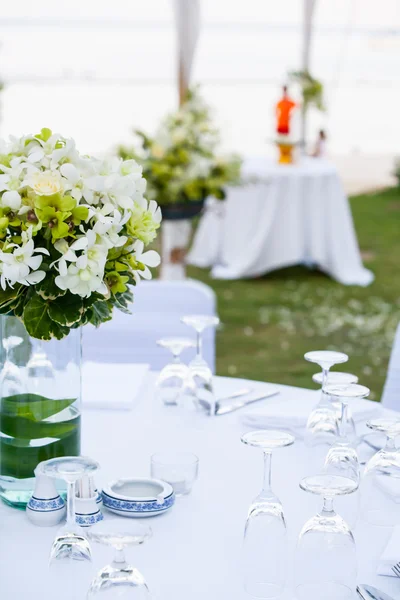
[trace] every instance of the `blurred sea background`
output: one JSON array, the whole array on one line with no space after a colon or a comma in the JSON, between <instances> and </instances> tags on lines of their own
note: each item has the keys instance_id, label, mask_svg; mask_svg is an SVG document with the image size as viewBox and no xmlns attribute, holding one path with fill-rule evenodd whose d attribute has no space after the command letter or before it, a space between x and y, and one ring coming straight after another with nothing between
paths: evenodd
<instances>
[{"instance_id":1,"label":"blurred sea background","mask_svg":"<svg viewBox=\"0 0 400 600\"><path fill-rule=\"evenodd\" d=\"M177 104L175 35L171 0L112 0L71 0L61 6L49 0L33 3L28 0L21 0L11 5L3 5L0 20L0 80L6 84L1 97L0 135L4 136L35 131L45 126L73 137L82 151L101 154L130 139L133 126L153 132L162 115ZM400 3L396 0L317 0L311 67L312 74L323 81L329 101L326 113L310 115L308 140L313 141L320 127L327 130L329 152L338 165L349 191L388 184L394 155L400 152ZM225 148L250 156L274 154L274 107L288 71L298 69L302 35L299 25L303 2L299 0L266 1L262 0L201 0L202 26L195 63L193 81L202 84L205 97L214 108L218 124L222 130Z\"/></svg>"}]
</instances>

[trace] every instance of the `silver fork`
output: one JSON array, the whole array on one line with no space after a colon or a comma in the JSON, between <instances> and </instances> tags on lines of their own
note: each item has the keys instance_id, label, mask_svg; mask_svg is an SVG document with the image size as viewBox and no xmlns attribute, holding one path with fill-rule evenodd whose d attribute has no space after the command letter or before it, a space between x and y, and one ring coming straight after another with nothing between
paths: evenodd
<instances>
[{"instance_id":1,"label":"silver fork","mask_svg":"<svg viewBox=\"0 0 400 600\"><path fill-rule=\"evenodd\" d=\"M392 567L392 570L395 575L399 578L400 578L400 562L398 563Z\"/></svg>"}]
</instances>

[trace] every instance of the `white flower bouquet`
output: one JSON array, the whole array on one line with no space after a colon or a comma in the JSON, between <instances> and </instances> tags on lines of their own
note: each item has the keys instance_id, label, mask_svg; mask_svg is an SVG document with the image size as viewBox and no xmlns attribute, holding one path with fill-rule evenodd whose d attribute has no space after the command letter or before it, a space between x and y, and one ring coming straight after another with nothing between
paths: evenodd
<instances>
[{"instance_id":1,"label":"white flower bouquet","mask_svg":"<svg viewBox=\"0 0 400 600\"><path fill-rule=\"evenodd\" d=\"M220 134L212 122L210 109L201 96L197 87L188 92L186 100L175 113L169 114L163 119L155 135L151 137L140 131L135 131L139 138L136 147L119 147L119 154L124 159L133 158L143 164L143 172L148 184L149 198L157 200L166 218L167 212L164 207L203 202L207 196L213 196L219 199L224 199L226 186L238 184L240 179L241 158L236 155L224 155L219 153Z\"/></svg>"},{"instance_id":2,"label":"white flower bouquet","mask_svg":"<svg viewBox=\"0 0 400 600\"><path fill-rule=\"evenodd\" d=\"M14 315L22 320L29 335L42 340L65 337L71 329L90 323L96 325L111 319L114 306L126 313L133 294L128 286L133 285L141 278L151 279L150 267L159 265L159 256L154 250L144 251L145 246L155 239L161 220L161 212L155 200L148 202L144 197L146 182L136 161L117 158L101 160L78 153L73 139L67 139L44 128L40 134L14 138L2 143L0 152L0 313Z\"/></svg>"}]
</instances>

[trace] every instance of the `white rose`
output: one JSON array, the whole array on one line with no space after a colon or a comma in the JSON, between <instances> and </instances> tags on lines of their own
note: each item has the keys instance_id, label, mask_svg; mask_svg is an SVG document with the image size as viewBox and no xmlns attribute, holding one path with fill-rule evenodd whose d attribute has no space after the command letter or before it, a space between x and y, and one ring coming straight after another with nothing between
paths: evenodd
<instances>
[{"instance_id":1,"label":"white rose","mask_svg":"<svg viewBox=\"0 0 400 600\"><path fill-rule=\"evenodd\" d=\"M47 196L51 195L56 194L62 191L62 182L60 174L57 172L47 170L45 171L39 171L32 174L28 179L27 183L33 190L37 194L41 196Z\"/></svg>"}]
</instances>

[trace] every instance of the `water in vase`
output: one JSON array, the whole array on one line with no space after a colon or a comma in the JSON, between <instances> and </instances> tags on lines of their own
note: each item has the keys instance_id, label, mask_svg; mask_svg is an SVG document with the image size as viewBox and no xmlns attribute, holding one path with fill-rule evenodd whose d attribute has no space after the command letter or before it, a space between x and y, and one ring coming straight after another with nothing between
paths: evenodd
<instances>
[{"instance_id":1,"label":"water in vase","mask_svg":"<svg viewBox=\"0 0 400 600\"><path fill-rule=\"evenodd\" d=\"M19 508L24 508L32 493L34 486L34 470L38 463L53 457L80 454L81 335L79 329L74 330L64 339L45 342L29 337L23 325L17 318L9 316L1 316L2 358L0 420L0 496L6 503Z\"/></svg>"}]
</instances>

